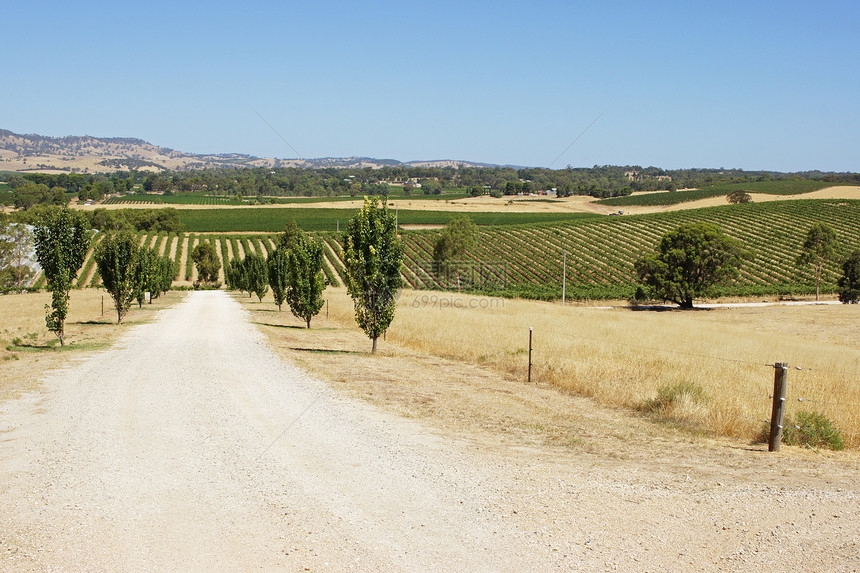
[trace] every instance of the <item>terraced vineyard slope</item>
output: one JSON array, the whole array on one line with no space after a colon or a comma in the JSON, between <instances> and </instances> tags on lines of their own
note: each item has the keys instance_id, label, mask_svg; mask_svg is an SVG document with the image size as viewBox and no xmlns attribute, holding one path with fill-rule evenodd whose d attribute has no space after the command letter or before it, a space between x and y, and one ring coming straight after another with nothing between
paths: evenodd
<instances>
[{"instance_id":1,"label":"terraced vineyard slope","mask_svg":"<svg viewBox=\"0 0 860 573\"><path fill-rule=\"evenodd\" d=\"M845 252L860 248L860 201L794 200L779 202L757 203L624 217L590 217L561 222L478 227L476 245L468 256L442 270L433 265L432 250L440 230L400 231L405 244L403 276L406 285L420 289L467 290L499 295L543 299L559 299L562 291L562 257L567 252L567 296L572 299L629 298L635 293L637 283L633 268L634 261L654 248L663 234L683 223L706 221L718 224L728 235L741 241L754 257L744 265L740 281L722 289L721 294L742 296L807 294L815 290L810 270L797 267L794 262L805 235L814 222L824 222L835 227ZM181 263L175 284L189 286L196 273L190 261L190 251L199 239L208 240L209 235L171 235L150 233L140 235L141 244L154 245ZM273 234L250 233L241 235L211 236L221 257L240 258L247 252L261 252L264 256L273 246ZM330 232L315 232L323 242L326 264L324 270L330 282L336 285L343 282L344 268L338 234ZM94 286L100 283L90 251L77 284ZM839 265L831 263L825 291L834 289Z\"/></svg>"}]
</instances>

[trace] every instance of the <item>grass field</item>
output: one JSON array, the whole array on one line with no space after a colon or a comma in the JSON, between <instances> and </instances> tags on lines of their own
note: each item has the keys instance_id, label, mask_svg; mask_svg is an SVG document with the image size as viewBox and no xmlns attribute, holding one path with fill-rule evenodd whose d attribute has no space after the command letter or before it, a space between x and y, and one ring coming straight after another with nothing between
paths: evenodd
<instances>
[{"instance_id":1,"label":"grass field","mask_svg":"<svg viewBox=\"0 0 860 573\"><path fill-rule=\"evenodd\" d=\"M812 192L839 184L812 180L778 180L776 181L756 181L708 186L698 189L670 192L640 194L601 200L596 203L613 206L661 206L672 205L729 194L735 191L742 190L751 193L759 193L773 195L794 195Z\"/></svg>"},{"instance_id":2,"label":"grass field","mask_svg":"<svg viewBox=\"0 0 860 573\"><path fill-rule=\"evenodd\" d=\"M838 427L848 448L860 448L860 348L857 344L860 307L847 305L726 309L694 312L653 312L592 309L531 301L498 299L447 292L402 290L394 320L381 344L383 355L391 342L408 348L421 355L479 365L525 385L528 371L529 328L533 329L532 385L545 384L571 394L589 397L603 405L623 408L690 433L726 436L748 442L758 435L770 413L775 361L786 361L790 365L787 415L794 417L800 410L822 413ZM321 349L363 353L369 349L369 339L358 337L348 342L328 327L333 320L356 332L352 302L342 288L327 290L329 321L324 331L309 335ZM424 400L445 401L424 392ZM375 376L389 376L390 372L378 372ZM270 313L267 323L280 314Z\"/></svg>"}]
</instances>

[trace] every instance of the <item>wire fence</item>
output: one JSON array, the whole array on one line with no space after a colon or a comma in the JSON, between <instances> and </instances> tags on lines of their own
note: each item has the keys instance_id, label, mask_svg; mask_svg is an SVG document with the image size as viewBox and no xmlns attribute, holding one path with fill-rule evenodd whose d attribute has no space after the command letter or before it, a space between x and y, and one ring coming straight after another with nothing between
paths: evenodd
<instances>
[{"instance_id":1,"label":"wire fence","mask_svg":"<svg viewBox=\"0 0 860 573\"><path fill-rule=\"evenodd\" d=\"M761 382L754 387L746 385L731 386L732 395L745 395L748 402L760 404L762 417L758 419L761 424L770 423L770 407L774 398L772 387L775 367L779 363L711 353L698 352L685 348L669 348L647 343L637 343L554 328L525 328L520 324L492 320L488 327L491 336L484 335L480 332L473 333L489 351L487 357L491 360L525 360L528 355L528 376L535 381L554 375L560 360L557 350L544 351L542 341L548 340L597 345L605 349L617 347L632 355L640 354L646 356L663 355L714 363L733 364L761 372ZM829 384L836 380L849 387L860 388L860 374L857 370L826 368L816 365L801 364L790 366L791 378L785 398L786 415L793 415L802 411L823 411L846 410L844 418L855 419L860 411L860 400L852 398L842 399L826 393ZM525 347L518 347L513 350L496 341L502 338L513 336L521 336ZM842 430L851 436L853 443L857 430L853 427L843 427ZM798 430L811 428L794 425Z\"/></svg>"}]
</instances>

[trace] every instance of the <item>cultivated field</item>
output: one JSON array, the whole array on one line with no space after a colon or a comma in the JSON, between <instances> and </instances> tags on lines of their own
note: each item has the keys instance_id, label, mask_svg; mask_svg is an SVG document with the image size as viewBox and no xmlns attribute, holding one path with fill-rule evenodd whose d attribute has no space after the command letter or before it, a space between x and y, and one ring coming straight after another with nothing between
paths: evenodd
<instances>
[{"instance_id":1,"label":"cultivated field","mask_svg":"<svg viewBox=\"0 0 860 573\"><path fill-rule=\"evenodd\" d=\"M726 205L726 195L736 190L748 190L755 203L796 199L860 199L860 187L847 185L832 186L816 181L767 182L765 183L728 184L697 190L680 190L674 193L662 192L635 193L631 196L597 201L591 196L575 196L560 198L533 196L507 196L500 198L485 196L474 197L458 194L431 196L393 196L388 199L391 206L410 211L450 211L454 213L587 213L607 215L622 208L626 214L654 213ZM248 209L231 198L202 196L197 194L179 194L167 197L152 195L135 195L107 200L104 204L82 205L77 208L91 210L102 207L110 209L167 206L183 209ZM279 203L252 208L277 209L287 205L292 208L329 209L360 209L363 203L363 198L335 197L275 198Z\"/></svg>"},{"instance_id":2,"label":"cultivated field","mask_svg":"<svg viewBox=\"0 0 860 573\"><path fill-rule=\"evenodd\" d=\"M745 263L740 281L720 291L724 296L791 296L815 293L811 270L798 267L794 262L807 230L816 222L826 222L836 229L845 252L860 247L860 201L819 199L731 205L627 217L600 217L578 214L485 213L478 219L477 244L463 260L460 270L446 277L432 271L432 251L439 229L400 230L405 246L403 278L408 287L424 289L457 289L457 283L487 292L543 299L560 299L562 292L562 258L566 252L567 296L571 299L630 298L637 287L633 266L635 259L654 249L661 235L681 224L704 221L716 223L729 235L741 241L754 257ZM182 285L190 285L195 271L188 255L199 236L211 241L222 258L240 256L259 245L265 255L274 244L274 232L282 230L288 219L298 214L298 224L306 230L316 230L325 244L327 277L334 286L344 281L337 226L344 230L353 212L346 210L226 209L182 212L191 234L146 233L145 240L156 246L160 254L172 253L180 269L175 279ZM82 286L99 284L91 255L77 280ZM413 211L421 222L447 223L450 212ZM833 262L826 267L824 290L833 290L839 264ZM240 231L249 228L268 228L269 234ZM411 221L409 212L400 211L401 222ZM338 220L329 216L338 212ZM553 221L556 216L566 220Z\"/></svg>"}]
</instances>

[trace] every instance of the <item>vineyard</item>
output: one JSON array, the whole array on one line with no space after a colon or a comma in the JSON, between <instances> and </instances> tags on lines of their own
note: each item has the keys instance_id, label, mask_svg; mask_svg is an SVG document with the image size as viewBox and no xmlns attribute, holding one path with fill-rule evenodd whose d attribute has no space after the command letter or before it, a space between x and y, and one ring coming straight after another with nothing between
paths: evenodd
<instances>
[{"instance_id":1,"label":"vineyard","mask_svg":"<svg viewBox=\"0 0 860 573\"><path fill-rule=\"evenodd\" d=\"M808 193L839 184L834 183L810 180L776 180L774 181L753 181L741 183L721 184L690 190L658 193L638 194L596 201L596 203L613 206L663 206L672 205L720 196L724 196L736 191L745 191L749 193L759 193L773 195L792 195Z\"/></svg>"},{"instance_id":2,"label":"vineyard","mask_svg":"<svg viewBox=\"0 0 860 573\"><path fill-rule=\"evenodd\" d=\"M226 205L235 206L244 205L243 201L239 200L234 197L220 196L215 196L198 193L178 193L173 195L150 194L131 194L120 197L112 197L104 201L104 205L127 204L179 205Z\"/></svg>"},{"instance_id":3,"label":"vineyard","mask_svg":"<svg viewBox=\"0 0 860 573\"><path fill-rule=\"evenodd\" d=\"M179 217L185 229L192 232L281 232L289 219L294 219L299 227L307 231L331 231L344 230L347 222L358 212L357 208L348 209L326 208L249 208L240 209L206 209L180 210ZM601 219L600 215L581 213L517 213L478 212L469 214L475 223L482 226L513 225L594 219ZM397 214L399 225L445 225L455 213L450 211L412 210L398 209Z\"/></svg>"},{"instance_id":4,"label":"vineyard","mask_svg":"<svg viewBox=\"0 0 860 573\"><path fill-rule=\"evenodd\" d=\"M479 227L476 246L465 260L437 269L432 260L432 252L439 230L401 231L405 247L403 278L406 285L420 289L458 289L502 295L551 300L561 298L562 258L566 252L567 297L574 299L627 298L636 290L633 261L654 248L662 234L684 223L706 221L718 224L728 235L740 240L755 256L743 266L741 280L723 290L724 295L806 294L814 291L812 273L794 265L799 247L812 223L824 221L836 229L845 252L860 247L860 201L797 200L726 206L629 217L586 217L565 222ZM178 284L189 286L197 277L189 254L200 241L210 241L223 260L241 258L250 251L266 255L276 246L276 234L180 234L161 232L140 235L140 243L170 256L176 263ZM338 234L330 232L314 232L323 244L326 277L333 286L343 283L344 269ZM97 286L101 281L91 253L103 234L95 233L92 247L77 278L76 286ZM836 264L830 265L830 290L838 269ZM44 277L35 277L34 286L44 286Z\"/></svg>"}]
</instances>

